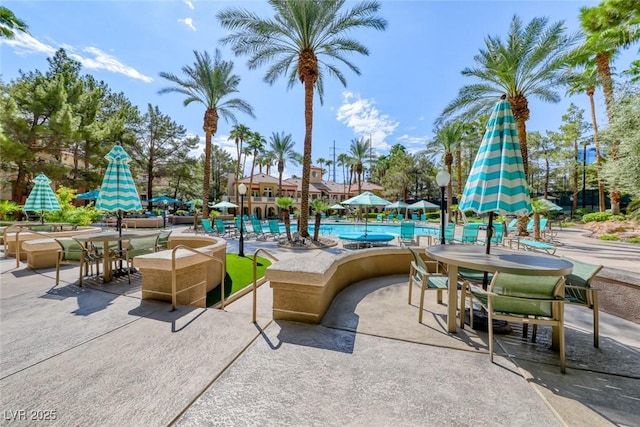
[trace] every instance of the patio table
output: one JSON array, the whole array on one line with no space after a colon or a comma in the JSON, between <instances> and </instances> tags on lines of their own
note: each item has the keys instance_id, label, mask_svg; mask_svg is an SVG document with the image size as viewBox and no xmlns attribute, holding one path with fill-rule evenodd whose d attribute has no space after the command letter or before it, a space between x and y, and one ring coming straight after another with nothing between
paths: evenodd
<instances>
[{"instance_id":1,"label":"patio table","mask_svg":"<svg viewBox=\"0 0 640 427\"><path fill-rule=\"evenodd\" d=\"M457 332L456 323L457 295L458 267L462 267L492 273L497 271L512 274L536 276L563 276L571 273L574 265L566 260L549 255L524 253L506 249L492 248L490 254L485 253L486 247L478 245L436 245L425 248L425 252L430 258L447 265L449 278L448 283L448 300L447 327L449 332L453 333ZM464 319L462 315L460 327L464 327Z\"/></svg>"}]
</instances>

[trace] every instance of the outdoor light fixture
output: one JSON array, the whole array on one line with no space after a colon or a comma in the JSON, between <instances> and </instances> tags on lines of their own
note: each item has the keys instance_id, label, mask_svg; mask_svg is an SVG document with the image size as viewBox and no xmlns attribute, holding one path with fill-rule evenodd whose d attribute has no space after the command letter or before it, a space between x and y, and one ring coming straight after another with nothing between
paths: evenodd
<instances>
[{"instance_id":1,"label":"outdoor light fixture","mask_svg":"<svg viewBox=\"0 0 640 427\"><path fill-rule=\"evenodd\" d=\"M168 202L167 200L163 200L164 211L163 220L163 228L166 228L166 224L167 208Z\"/></svg>"},{"instance_id":2,"label":"outdoor light fixture","mask_svg":"<svg viewBox=\"0 0 640 427\"><path fill-rule=\"evenodd\" d=\"M240 230L239 247L239 251L238 255L241 257L244 257L244 243L243 230L244 226L243 217L244 217L243 212L243 206L244 198L247 192L247 188L245 184L242 183L238 185L238 193L241 199L240 214Z\"/></svg>"},{"instance_id":3,"label":"outdoor light fixture","mask_svg":"<svg viewBox=\"0 0 640 427\"><path fill-rule=\"evenodd\" d=\"M437 173L436 178L436 183L441 189L441 244L445 244L445 214L446 208L445 193L445 189L449 183L450 179L450 175L447 171L443 169Z\"/></svg>"}]
</instances>

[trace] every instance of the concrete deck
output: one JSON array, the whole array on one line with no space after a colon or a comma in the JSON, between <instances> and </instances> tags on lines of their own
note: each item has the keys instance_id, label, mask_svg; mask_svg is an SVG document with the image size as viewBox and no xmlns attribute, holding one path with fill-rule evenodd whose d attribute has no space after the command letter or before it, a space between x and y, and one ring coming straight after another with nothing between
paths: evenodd
<instances>
[{"instance_id":1,"label":"concrete deck","mask_svg":"<svg viewBox=\"0 0 640 427\"><path fill-rule=\"evenodd\" d=\"M319 326L271 320L271 292L267 283L258 289L258 325L251 323L251 293L221 310L184 307L170 313L170 304L140 300L140 276L130 286L125 279L106 284L89 277L84 288L77 287L78 267L64 267L60 286L55 287L55 269L28 271L24 263L16 270L14 258L0 258L0 425L99 425L103 426L293 425L421 426L430 425L564 425L575 426L640 425L640 324L602 312L600 349L592 348L591 311L578 307L566 306L567 375L561 375L557 354L549 350L550 334L541 327L536 344L521 340L517 326L510 335L498 336L496 364L489 363L487 334L466 328L455 334L446 334L446 306L435 304L435 295L427 295L424 325L418 323L417 298L408 306L406 276L387 276L357 283L341 292ZM590 262L602 263L628 278L640 276L640 246L585 240L579 231L562 231L557 252ZM348 250L340 247L308 252L278 250L273 242L246 241L246 254L262 246L280 258L295 257L304 262ZM54 414L56 420L36 422L30 418ZM228 252L237 251L237 240L229 240ZM640 297L640 290L632 285L624 289Z\"/></svg>"}]
</instances>

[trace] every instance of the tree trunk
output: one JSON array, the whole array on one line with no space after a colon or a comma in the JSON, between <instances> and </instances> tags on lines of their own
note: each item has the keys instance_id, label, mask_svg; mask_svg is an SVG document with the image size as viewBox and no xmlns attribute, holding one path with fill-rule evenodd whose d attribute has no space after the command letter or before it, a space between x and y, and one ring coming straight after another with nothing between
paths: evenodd
<instances>
[{"instance_id":1,"label":"tree trunk","mask_svg":"<svg viewBox=\"0 0 640 427\"><path fill-rule=\"evenodd\" d=\"M291 228L290 223L290 211L287 209L282 209L282 213L284 218L285 229L288 242L292 242Z\"/></svg>"},{"instance_id":2,"label":"tree trunk","mask_svg":"<svg viewBox=\"0 0 640 427\"><path fill-rule=\"evenodd\" d=\"M534 239L537 241L541 240L540 229L540 213L536 211L535 210L533 214L534 220Z\"/></svg>"},{"instance_id":3,"label":"tree trunk","mask_svg":"<svg viewBox=\"0 0 640 427\"><path fill-rule=\"evenodd\" d=\"M318 241L319 236L319 232L321 223L321 214L320 212L316 212L315 219L314 235L313 239L314 241Z\"/></svg>"},{"instance_id":4,"label":"tree trunk","mask_svg":"<svg viewBox=\"0 0 640 427\"><path fill-rule=\"evenodd\" d=\"M304 80L305 98L305 134L303 154L302 186L301 203L301 210L299 218L299 224L298 233L303 237L309 237L308 228L309 202L310 168L311 164L312 144L313 110L313 86L315 81L309 79Z\"/></svg>"}]
</instances>

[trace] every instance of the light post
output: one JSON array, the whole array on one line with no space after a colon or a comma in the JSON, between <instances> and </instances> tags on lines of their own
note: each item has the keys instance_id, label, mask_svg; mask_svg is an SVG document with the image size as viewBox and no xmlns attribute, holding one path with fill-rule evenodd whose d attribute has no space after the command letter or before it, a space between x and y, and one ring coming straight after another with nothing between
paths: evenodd
<instances>
[{"instance_id":1,"label":"light post","mask_svg":"<svg viewBox=\"0 0 640 427\"><path fill-rule=\"evenodd\" d=\"M441 189L441 244L445 244L445 216L446 208L445 193L445 189L449 183L450 179L450 174L446 170L442 170L437 173L436 178L436 183Z\"/></svg>"},{"instance_id":2,"label":"light post","mask_svg":"<svg viewBox=\"0 0 640 427\"><path fill-rule=\"evenodd\" d=\"M238 192L240 196L241 201L240 212L240 230L239 247L239 251L238 255L241 257L244 257L244 243L243 230L244 226L243 217L244 217L243 212L243 206L244 198L247 192L247 188L245 184L241 183L238 187Z\"/></svg>"},{"instance_id":3,"label":"light post","mask_svg":"<svg viewBox=\"0 0 640 427\"><path fill-rule=\"evenodd\" d=\"M572 220L573 214L573 207L574 197L572 194L570 197L570 220Z\"/></svg>"},{"instance_id":4,"label":"light post","mask_svg":"<svg viewBox=\"0 0 640 427\"><path fill-rule=\"evenodd\" d=\"M168 202L167 200L163 200L164 213L163 218L163 228L166 228L166 224L167 208Z\"/></svg>"}]
</instances>

